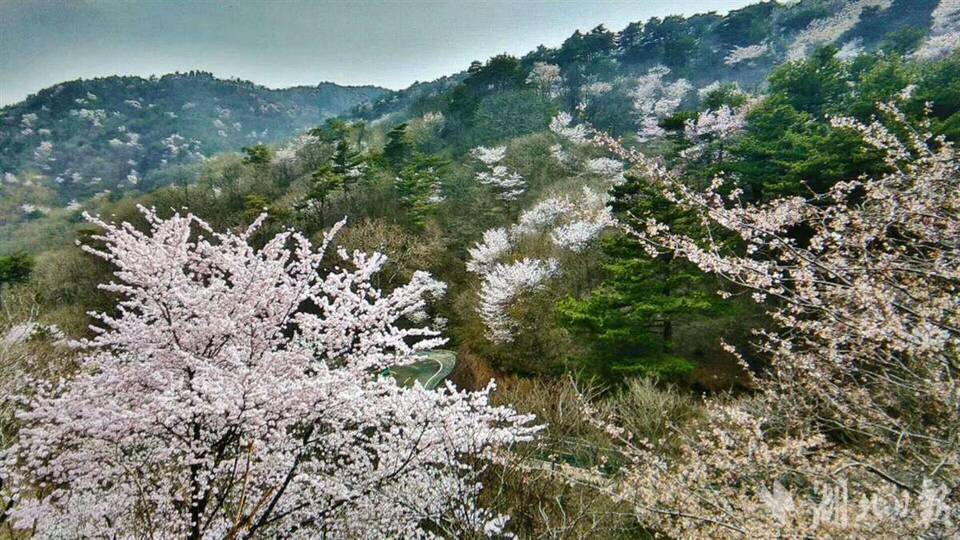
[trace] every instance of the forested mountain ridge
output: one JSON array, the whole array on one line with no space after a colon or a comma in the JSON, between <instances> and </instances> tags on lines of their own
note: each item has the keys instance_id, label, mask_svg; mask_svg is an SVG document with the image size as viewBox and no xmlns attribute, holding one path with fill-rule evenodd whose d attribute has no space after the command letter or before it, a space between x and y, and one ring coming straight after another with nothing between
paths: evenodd
<instances>
[{"instance_id":1,"label":"forested mountain ridge","mask_svg":"<svg viewBox=\"0 0 960 540\"><path fill-rule=\"evenodd\" d=\"M742 90L756 92L764 86L771 70L786 60L804 58L821 45L836 45L841 59L869 51L928 57L949 44L949 29L932 19L937 0L805 0L793 3L763 2L721 15L670 16L632 23L617 33L600 26L584 33L576 31L558 48L540 47L520 58L497 56L486 63L474 62L466 71L394 91L371 87L343 87L333 84L273 90L240 80L220 80L204 72L176 73L157 78L114 77L66 82L41 91L0 111L0 189L5 203L0 206L0 224L34 218L53 208L74 207L92 196L116 196L126 191L148 192L162 185L189 181L181 166L194 164L219 153L261 143L277 143L339 114L353 120L394 125L430 112L443 114L442 145L459 156L474 146L541 130L558 110L578 111L583 120L617 135L656 133L677 110L695 108L700 95L724 83L735 83Z\"/></svg>"},{"instance_id":2,"label":"forested mountain ridge","mask_svg":"<svg viewBox=\"0 0 960 540\"><path fill-rule=\"evenodd\" d=\"M157 177L168 166L196 163L223 151L237 151L244 146L283 140L382 93L383 89L371 86L348 87L330 83L274 90L245 81L219 79L207 72L189 72L153 77L117 76L65 82L42 90L23 101L0 109L0 174L4 175L3 188L6 197L20 197L33 206L63 206L73 199L83 199L106 190L121 191L134 187L146 191L167 181Z\"/></svg>"},{"instance_id":3,"label":"forested mountain ridge","mask_svg":"<svg viewBox=\"0 0 960 540\"><path fill-rule=\"evenodd\" d=\"M785 61L802 59L820 46L833 45L839 49L839 58L850 59L864 52L882 51L887 54L934 56L951 47L944 22L935 22L932 16L939 0L804 0L797 2L761 2L721 15L714 12L686 17L678 15L632 23L618 32L599 26L587 32L576 31L557 48L540 47L518 59L496 58L485 67L480 61L472 63L465 75L482 74L464 86L463 74L386 93L369 103L361 104L350 113L354 118L367 120L404 118L438 109L448 114L447 134L477 123L506 102L523 101L523 96L503 95L511 90L529 89L536 78L541 92L560 99L569 111L580 108L583 115L600 127L622 134L635 130L638 115L634 108L637 81L654 69L665 74L664 81L685 80L696 90L717 83L736 83L742 90L757 91L764 85L771 70ZM518 112L533 113L538 107L527 107ZM695 96L685 96L684 105L690 105ZM477 141L462 141L465 149Z\"/></svg>"}]
</instances>

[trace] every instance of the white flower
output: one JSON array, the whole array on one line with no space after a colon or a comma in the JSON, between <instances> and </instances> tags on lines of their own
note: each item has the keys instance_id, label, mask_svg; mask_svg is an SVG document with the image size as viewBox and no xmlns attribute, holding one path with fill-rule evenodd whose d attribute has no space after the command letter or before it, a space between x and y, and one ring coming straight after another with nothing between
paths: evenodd
<instances>
[{"instance_id":1,"label":"white flower","mask_svg":"<svg viewBox=\"0 0 960 540\"><path fill-rule=\"evenodd\" d=\"M549 127L552 132L561 137L575 144L585 144L589 139L589 132L584 125L571 126L572 120L572 116L568 113L564 112L560 112L552 120Z\"/></svg>"},{"instance_id":2,"label":"white flower","mask_svg":"<svg viewBox=\"0 0 960 540\"><path fill-rule=\"evenodd\" d=\"M733 66L738 64L765 56L769 51L769 45L764 43L742 47L735 47L725 58L724 63L729 66Z\"/></svg>"},{"instance_id":3,"label":"white flower","mask_svg":"<svg viewBox=\"0 0 960 540\"><path fill-rule=\"evenodd\" d=\"M497 260L511 249L511 244L507 230L504 228L498 228L494 229L490 229L484 232L482 241L476 243L474 248L468 250L470 258L466 265L467 270L474 273L483 274L493 267Z\"/></svg>"},{"instance_id":4,"label":"white flower","mask_svg":"<svg viewBox=\"0 0 960 540\"><path fill-rule=\"evenodd\" d=\"M510 317L507 311L514 299L522 293L538 289L543 281L554 274L558 268L558 261L551 259L546 261L526 258L508 265L498 264L484 276L480 292L479 314L487 329L487 338L494 343L504 343L512 340L515 323Z\"/></svg>"}]
</instances>

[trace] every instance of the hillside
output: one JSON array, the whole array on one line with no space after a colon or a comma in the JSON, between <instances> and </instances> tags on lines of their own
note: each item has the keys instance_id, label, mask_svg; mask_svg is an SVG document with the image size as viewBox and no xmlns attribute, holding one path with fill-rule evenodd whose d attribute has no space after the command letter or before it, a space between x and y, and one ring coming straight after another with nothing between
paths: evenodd
<instances>
[{"instance_id":1,"label":"hillside","mask_svg":"<svg viewBox=\"0 0 960 540\"><path fill-rule=\"evenodd\" d=\"M786 61L803 59L826 44L838 47L840 59L849 59L866 52L934 57L956 45L947 38L956 21L948 19L935 24L931 16L938 0L804 0L797 2L762 2L725 14L708 13L688 17L672 16L635 22L616 32L601 25L586 33L576 31L558 48L541 47L517 59L500 55L484 65L475 61L464 74L386 94L351 111L354 118L397 121L438 109L447 116L445 136L454 139L461 150L492 140L495 128L499 137L533 131L534 117L545 106L538 96L558 102L567 110L580 110L583 118L620 135L636 132L639 124L662 121L665 113L697 104L697 90L732 82L745 91L761 91L771 70ZM512 113L493 118L506 107ZM464 133L472 130L474 138L466 141Z\"/></svg>"},{"instance_id":2,"label":"hillside","mask_svg":"<svg viewBox=\"0 0 960 540\"><path fill-rule=\"evenodd\" d=\"M331 83L275 90L244 81L217 79L205 71L166 75L160 78L122 77L117 76L67 82L42 90L20 103L0 109L0 174L4 174L4 197L21 197L35 205L63 206L73 199L81 200L106 190L121 191L131 188L148 191L154 186L166 182L158 176L166 167L199 162L215 154L257 144L282 140L381 94L384 90L374 87L345 87Z\"/></svg>"},{"instance_id":3,"label":"hillside","mask_svg":"<svg viewBox=\"0 0 960 540\"><path fill-rule=\"evenodd\" d=\"M117 98L88 81L42 92L11 111L4 130L32 143L18 148L4 138L2 153L28 163L0 183L0 386L9 398L0 404L0 500L10 537L183 536L529 538L960 538L960 155L960 0L802 0L759 3L730 13L651 19L614 32L601 27L519 57L500 54L446 77L393 92L327 86L274 91L193 73L151 81L111 78ZM65 167L112 170L97 183L60 174ZM324 92L339 99L339 115L315 105ZM208 89L185 99L175 85Z\"/></svg>"}]
</instances>

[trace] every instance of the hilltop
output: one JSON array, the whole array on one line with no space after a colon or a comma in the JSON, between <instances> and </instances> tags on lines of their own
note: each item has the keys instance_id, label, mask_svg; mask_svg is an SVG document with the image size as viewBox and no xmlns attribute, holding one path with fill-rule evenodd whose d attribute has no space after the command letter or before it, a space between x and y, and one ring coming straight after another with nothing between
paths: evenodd
<instances>
[{"instance_id":1,"label":"hilltop","mask_svg":"<svg viewBox=\"0 0 960 540\"><path fill-rule=\"evenodd\" d=\"M519 58L500 55L485 63L475 62L464 73L386 93L371 102L360 104L350 113L353 118L397 122L437 109L447 116L446 136L455 138L461 150L490 139L484 131L495 124L500 137L543 128L543 123L532 122L549 100L569 111L579 110L583 118L620 136L637 131L657 103L642 101L665 90L673 111L696 105L697 92L679 92L735 83L742 91L761 92L771 71L784 62L806 58L821 46L836 45L840 59L851 59L863 53L880 51L888 55L935 57L951 47L948 35L952 19L935 24L932 16L938 0L803 0L799 2L761 2L721 15L713 12L686 17L677 15L635 22L616 32L601 25L587 32L576 31L557 48L540 47ZM470 130L476 136L470 141L462 137ZM670 87L675 81L684 81L682 86Z\"/></svg>"},{"instance_id":2,"label":"hilltop","mask_svg":"<svg viewBox=\"0 0 960 540\"><path fill-rule=\"evenodd\" d=\"M0 174L4 174L4 196L20 196L34 204L63 205L74 199L84 199L95 194L136 189L145 191L167 182L161 172L173 166L200 162L216 154L250 145L280 141L380 95L384 90L373 86L348 87L330 83L274 90L245 81L219 79L207 72L191 72L152 77L116 76L66 82L42 90L23 101L0 110Z\"/></svg>"}]
</instances>

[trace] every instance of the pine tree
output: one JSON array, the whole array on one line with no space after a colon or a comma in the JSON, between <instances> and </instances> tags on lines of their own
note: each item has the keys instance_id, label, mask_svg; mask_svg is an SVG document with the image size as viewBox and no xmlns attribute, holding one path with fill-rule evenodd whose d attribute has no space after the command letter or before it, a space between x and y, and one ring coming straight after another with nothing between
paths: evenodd
<instances>
[{"instance_id":1,"label":"pine tree","mask_svg":"<svg viewBox=\"0 0 960 540\"><path fill-rule=\"evenodd\" d=\"M349 191L350 187L357 181L360 175L360 168L362 161L358 152L352 151L350 145L344 138L337 143L334 155L331 159L331 170L341 177L342 186L345 191Z\"/></svg>"},{"instance_id":2,"label":"pine tree","mask_svg":"<svg viewBox=\"0 0 960 540\"><path fill-rule=\"evenodd\" d=\"M395 181L395 187L398 198L407 212L410 219L415 226L421 227L432 212L435 205L443 199L440 193L440 185L442 175L449 163L438 156L419 154L412 159L410 164L401 170Z\"/></svg>"},{"instance_id":3,"label":"pine tree","mask_svg":"<svg viewBox=\"0 0 960 540\"><path fill-rule=\"evenodd\" d=\"M677 326L721 313L728 305L715 295L706 276L691 264L678 261L666 254L651 258L633 237L624 235L605 240L603 246L607 278L584 299L568 298L558 304L561 323L587 344L588 352L582 360L588 372L614 382L631 375L646 375L664 378L677 378L692 371L694 363L674 352L674 337ZM631 177L627 183L614 189L613 208L624 222L632 222L630 215L654 215L659 220L684 230L695 230L693 221L665 199L646 179Z\"/></svg>"},{"instance_id":4,"label":"pine tree","mask_svg":"<svg viewBox=\"0 0 960 540\"><path fill-rule=\"evenodd\" d=\"M246 164L260 165L269 164L272 158L272 153L269 147L263 144L258 144L252 147L244 147L241 149L245 156L243 160Z\"/></svg>"},{"instance_id":5,"label":"pine tree","mask_svg":"<svg viewBox=\"0 0 960 540\"><path fill-rule=\"evenodd\" d=\"M6 256L0 257L0 287L4 284L13 284L23 282L30 278L33 268L33 259L28 253L16 253Z\"/></svg>"},{"instance_id":6,"label":"pine tree","mask_svg":"<svg viewBox=\"0 0 960 540\"><path fill-rule=\"evenodd\" d=\"M325 165L314 172L311 176L311 180L310 187L305 198L299 205L298 210L305 211L317 215L322 225L324 221L324 213L330 196L344 187L344 180L343 176L336 173L331 166Z\"/></svg>"},{"instance_id":7,"label":"pine tree","mask_svg":"<svg viewBox=\"0 0 960 540\"><path fill-rule=\"evenodd\" d=\"M396 168L401 168L411 156L413 149L406 132L407 124L403 123L390 130L387 134L387 142L384 148L384 157L390 165Z\"/></svg>"}]
</instances>

